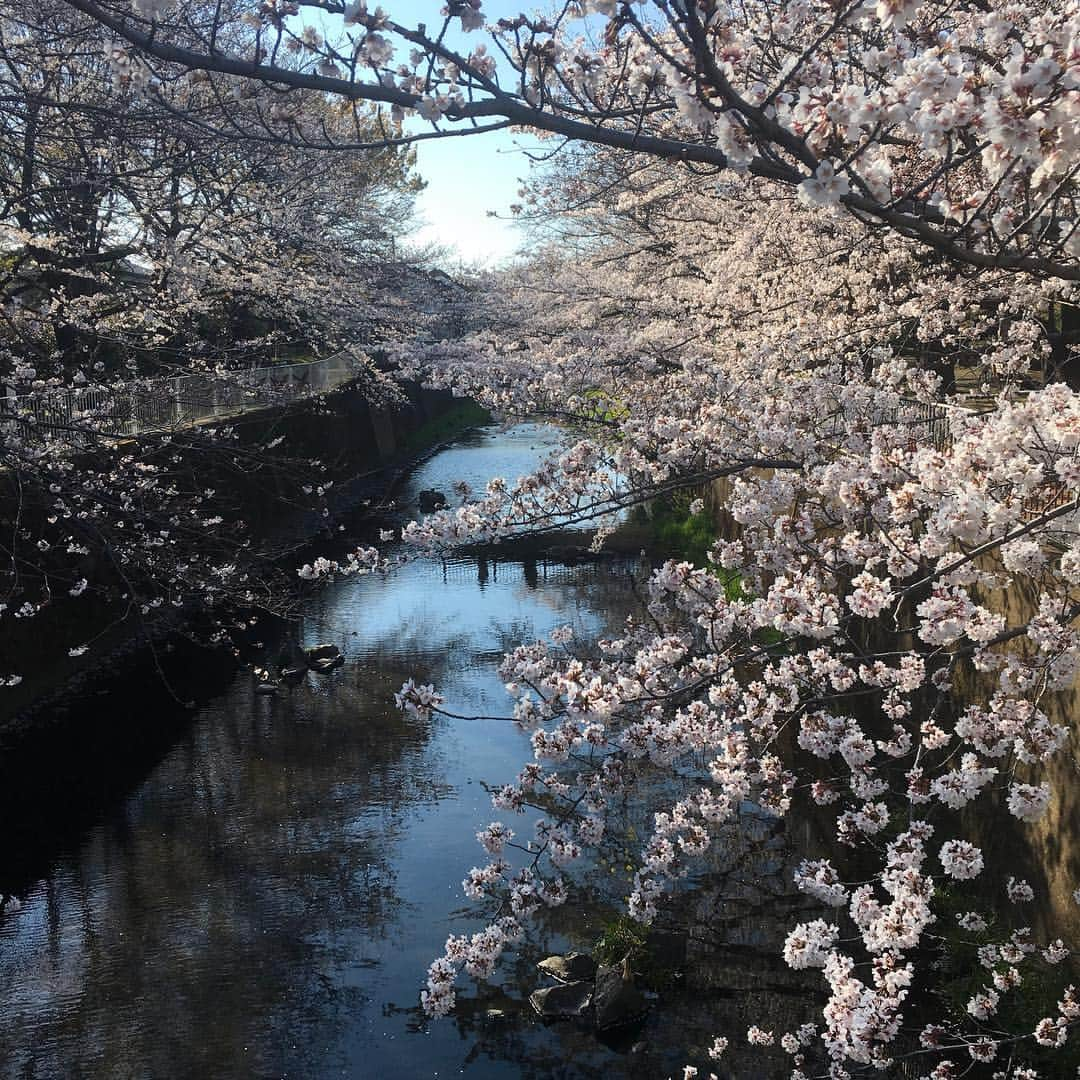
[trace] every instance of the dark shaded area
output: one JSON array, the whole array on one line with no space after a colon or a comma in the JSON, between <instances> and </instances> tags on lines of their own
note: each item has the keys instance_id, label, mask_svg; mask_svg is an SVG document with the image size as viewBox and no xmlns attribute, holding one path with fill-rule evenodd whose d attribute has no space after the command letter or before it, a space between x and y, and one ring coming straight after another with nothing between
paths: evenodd
<instances>
[{"instance_id":1,"label":"dark shaded area","mask_svg":"<svg viewBox=\"0 0 1080 1080\"><path fill-rule=\"evenodd\" d=\"M476 1080L565 1078L633 1080L676 1075L721 1033L733 1039L724 1079L768 1076L780 1060L736 1044L750 1022L783 1031L820 1011L818 974L788 972L777 953L799 899L790 895L790 867L804 843L748 806L731 824L670 918L632 960L649 1008L640 1021L608 1034L565 1020L545 1025L528 1005L528 995L545 981L535 964L552 952L591 951L610 926L629 887L628 861L667 792L660 783L610 827L626 848L576 877L568 904L545 913L488 984L464 982L454 1016L431 1023L419 1011L418 989L447 936L479 930L482 915L462 897L461 878L484 857L472 836L494 816L487 785L507 782L528 756L527 736L503 720L422 720L397 713L391 698L406 677L437 684L456 713L505 716L509 705L496 669L503 650L568 623L583 640L617 625L638 604L630 584L641 569L636 559L568 566L550 558L503 557L416 561L394 576L344 580L310 597L300 622L287 630L264 624L249 629L251 656L261 667L318 642L336 646L345 664L262 697L252 670L231 668L181 642L162 659L178 694L201 702L193 711L178 706L142 654L89 680L62 720L65 752L24 758L2 778L5 831L0 838L0 889L19 898L0 913L0 1077L223 1077L428 1077L464 1074ZM396 497L409 515L419 491L523 473L550 444L552 433L526 428L472 436L428 462L402 483ZM532 812L511 823L521 838L532 836Z\"/></svg>"}]
</instances>

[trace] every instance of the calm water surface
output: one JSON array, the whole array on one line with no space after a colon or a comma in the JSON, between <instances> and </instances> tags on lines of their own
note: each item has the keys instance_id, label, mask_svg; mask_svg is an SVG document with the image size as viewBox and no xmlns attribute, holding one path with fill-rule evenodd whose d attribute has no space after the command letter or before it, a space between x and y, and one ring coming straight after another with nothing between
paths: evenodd
<instances>
[{"instance_id":1,"label":"calm water surface","mask_svg":"<svg viewBox=\"0 0 1080 1080\"><path fill-rule=\"evenodd\" d=\"M626 608L625 572L618 567L427 560L394 575L336 584L313 601L300 633L301 642L335 641L349 660L340 670L269 699L255 694L251 673L240 672L224 692L206 703L150 772L88 822L35 879L20 882L21 910L0 914L0 1074L6 1077L329 1077L599 1075L620 1055L583 1033L535 1023L521 1003L536 981L526 972L534 956L510 963L491 988L470 997L458 1018L428 1025L417 1011L418 987L448 934L474 928L459 882L482 854L472 834L494 816L483 783L510 780L528 754L525 737L506 722L403 719L391 706L392 693L410 673L436 682L459 712L505 712L508 703L495 670L503 647L569 623L588 636ZM554 441L553 432L527 427L475 437L439 455L416 473L406 500L421 488L522 475ZM582 945L596 932L582 924ZM144 723L156 723L152 699Z\"/></svg>"},{"instance_id":2,"label":"calm water surface","mask_svg":"<svg viewBox=\"0 0 1080 1080\"><path fill-rule=\"evenodd\" d=\"M586 638L619 621L630 605L629 566L425 560L388 577L338 583L313 599L298 634L302 644L335 641L348 658L343 668L270 698L256 695L249 670L231 677L116 795L112 786L61 827L31 810L1 838L0 891L17 891L22 908L0 914L0 1076L5 1078L338 1077L663 1077L677 1072L689 1047L763 1019L794 1027L811 999L779 962L773 903L783 862L780 842L754 817L731 845L732 886L707 921L732 927L730 963L652 1011L644 1028L608 1045L569 1024L543 1025L529 1011L526 995L539 984L533 965L549 949L591 946L606 915L571 902L506 960L491 985L465 988L455 1017L428 1024L418 1010L418 989L447 936L480 927L460 888L462 877L483 855L473 834L495 816L484 784L510 781L528 755L527 738L506 721L404 718L392 708L392 694L410 674L437 683L455 712L505 714L508 703L496 671L503 649L568 623ZM495 474L514 480L555 444L555 433L529 426L478 435L440 454L417 472L402 499L463 479L478 487ZM86 707L86 722L121 704L152 732L169 707L152 687L121 686ZM734 1075L761 1077L770 1071L756 1058Z\"/></svg>"}]
</instances>

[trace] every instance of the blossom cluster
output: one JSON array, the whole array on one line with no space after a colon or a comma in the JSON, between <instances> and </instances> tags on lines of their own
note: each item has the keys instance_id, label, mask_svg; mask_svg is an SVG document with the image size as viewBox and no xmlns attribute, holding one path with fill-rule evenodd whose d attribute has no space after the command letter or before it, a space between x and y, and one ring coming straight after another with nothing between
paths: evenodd
<instances>
[{"instance_id":1,"label":"blossom cluster","mask_svg":"<svg viewBox=\"0 0 1080 1080\"><path fill-rule=\"evenodd\" d=\"M1017 369L993 359L982 376L995 400L940 403L942 383L926 363L881 339L912 319L929 340L965 349L1005 331L999 319L1030 316L1069 293L1061 285L993 284L979 311L935 277L936 297L905 277L899 315L873 293L913 255L903 244L875 250L854 235L833 281L767 275L772 217L730 192L716 216L736 228L732 250L709 259L692 237L671 261L672 279L709 266L715 277L654 301L644 297L656 257L626 260L601 286L582 269L539 262L555 298L546 306L522 272L520 296L493 302L517 339L483 330L453 342L418 343L403 359L409 371L510 415L545 412L575 421L568 449L513 485L500 480L465 505L407 528L406 539L422 550L547 527L552 520L604 521L626 506L713 481L724 525L704 564L672 558L653 567L641 589L645 611L591 646L562 635L522 644L506 655L501 671L533 758L493 798L502 813L544 806L548 826L528 848L530 884L565 873L565 855L604 841L612 806L645 775L662 773L678 791L643 838L626 910L640 923L650 923L742 805L779 817L811 805L829 855L803 860L794 884L824 914L793 919L783 956L797 970L820 971L829 997L814 1042L838 1076L858 1065L887 1069L909 1031L918 964L942 933L942 895L961 894L972 903L950 932L997 933L982 904L993 860L963 816L973 806L1022 838L1056 812L1055 770L1072 738L1054 695L1072 686L1077 670L1079 396L1061 382L1022 386ZM1054 966L1071 950L1064 940L1039 946L1023 927L1000 938L983 988L934 1045L946 1071L957 1047L969 1061L992 1061L996 1049L981 1027L1034 964ZM649 190L627 196L614 217L620 226L689 207L709 213L708 200L674 193L660 175ZM790 244L824 267L842 231L796 204L785 211ZM474 869L475 894L526 915L511 867ZM1055 1047L1068 1030L1053 1017L1014 1038ZM992 887L1000 903L1020 908L1037 889L1016 878ZM598 334L601 313L616 300L634 313ZM796 291L814 304L814 316L790 311ZM610 252L633 247L613 229ZM792 219L806 225L799 241L790 240ZM750 1045L765 1046L762 1022Z\"/></svg>"}]
</instances>

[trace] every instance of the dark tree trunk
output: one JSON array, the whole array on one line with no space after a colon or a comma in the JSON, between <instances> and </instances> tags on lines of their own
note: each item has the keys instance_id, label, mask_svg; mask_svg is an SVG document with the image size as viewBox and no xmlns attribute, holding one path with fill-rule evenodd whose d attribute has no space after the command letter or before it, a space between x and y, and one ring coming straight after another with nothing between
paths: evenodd
<instances>
[{"instance_id":1,"label":"dark tree trunk","mask_svg":"<svg viewBox=\"0 0 1080 1080\"><path fill-rule=\"evenodd\" d=\"M1058 302L1052 306L1050 325L1048 335L1051 345L1051 354L1048 361L1047 382L1063 381L1073 390L1080 390L1080 305Z\"/></svg>"}]
</instances>

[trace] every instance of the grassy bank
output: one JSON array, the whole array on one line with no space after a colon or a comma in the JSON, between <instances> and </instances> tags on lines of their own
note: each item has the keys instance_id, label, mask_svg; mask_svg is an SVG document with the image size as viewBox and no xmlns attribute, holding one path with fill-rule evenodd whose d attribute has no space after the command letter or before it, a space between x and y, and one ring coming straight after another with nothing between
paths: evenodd
<instances>
[{"instance_id":1,"label":"grassy bank","mask_svg":"<svg viewBox=\"0 0 1080 1080\"><path fill-rule=\"evenodd\" d=\"M447 412L426 422L408 434L401 444L400 453L408 453L423 450L427 448L453 439L471 428L486 425L493 421L489 412L470 399L464 399L456 402Z\"/></svg>"},{"instance_id":2,"label":"grassy bank","mask_svg":"<svg viewBox=\"0 0 1080 1080\"><path fill-rule=\"evenodd\" d=\"M642 524L647 526L650 542L647 547L661 553L666 558L688 561L702 567L709 565L707 555L717 537L712 516L706 512L692 513L690 508L695 496L691 493L679 493L653 500L647 507L638 507L634 515L642 515Z\"/></svg>"}]
</instances>

